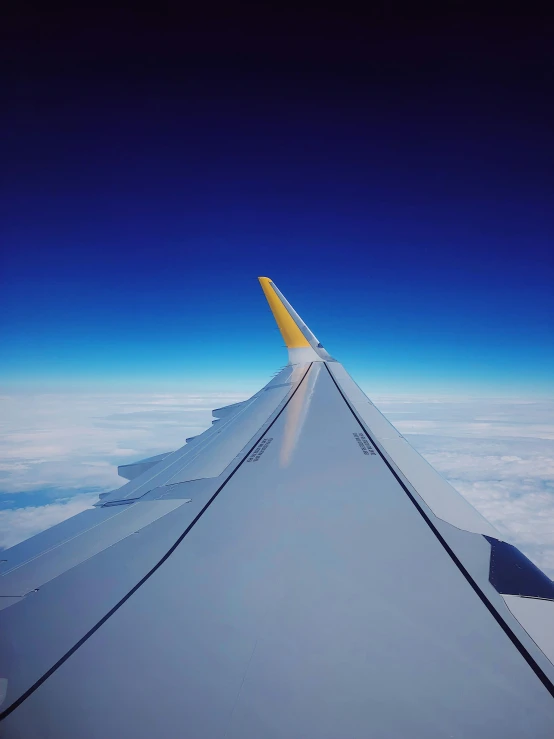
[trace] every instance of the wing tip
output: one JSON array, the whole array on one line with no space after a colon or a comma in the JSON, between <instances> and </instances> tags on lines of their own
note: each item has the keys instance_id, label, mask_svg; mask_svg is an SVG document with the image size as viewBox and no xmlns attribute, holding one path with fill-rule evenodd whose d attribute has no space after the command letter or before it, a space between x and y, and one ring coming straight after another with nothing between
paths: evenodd
<instances>
[{"instance_id":1,"label":"wing tip","mask_svg":"<svg viewBox=\"0 0 554 739\"><path fill-rule=\"evenodd\" d=\"M322 346L294 309L274 284L270 278L262 276L258 279L281 334L289 351L289 359L292 364L302 361L334 361L332 357L324 350Z\"/></svg>"},{"instance_id":2,"label":"wing tip","mask_svg":"<svg viewBox=\"0 0 554 739\"><path fill-rule=\"evenodd\" d=\"M258 277L261 286L282 336L288 349L303 347L309 347L309 343L301 331L285 306L277 294L269 277Z\"/></svg>"}]
</instances>

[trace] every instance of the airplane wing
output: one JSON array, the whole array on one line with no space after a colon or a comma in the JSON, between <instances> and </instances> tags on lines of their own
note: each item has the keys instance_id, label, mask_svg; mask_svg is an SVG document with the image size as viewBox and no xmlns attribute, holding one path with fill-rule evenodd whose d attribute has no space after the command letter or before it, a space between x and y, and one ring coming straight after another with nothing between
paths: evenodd
<instances>
[{"instance_id":1,"label":"airplane wing","mask_svg":"<svg viewBox=\"0 0 554 739\"><path fill-rule=\"evenodd\" d=\"M0 576L0 736L8 738L103 739L115 737L170 739L338 739L549 738L554 736L554 583L508 542L406 442L313 334L269 278L259 279L289 351L289 364L249 400L215 410L213 426L175 451L119 468L127 482L117 490L101 496L96 506L2 553Z\"/></svg>"}]
</instances>

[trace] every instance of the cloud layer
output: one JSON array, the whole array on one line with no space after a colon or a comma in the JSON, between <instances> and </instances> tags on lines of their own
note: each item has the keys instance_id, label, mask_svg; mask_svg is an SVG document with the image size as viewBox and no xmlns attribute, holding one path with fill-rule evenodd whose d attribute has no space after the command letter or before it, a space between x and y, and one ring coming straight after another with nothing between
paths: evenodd
<instances>
[{"instance_id":1,"label":"cloud layer","mask_svg":"<svg viewBox=\"0 0 554 739\"><path fill-rule=\"evenodd\" d=\"M444 398L437 400L384 396L372 398L379 408L418 451L504 535L518 546L550 576L554 576L554 401L512 400L474 398Z\"/></svg>"},{"instance_id":2,"label":"cloud layer","mask_svg":"<svg viewBox=\"0 0 554 739\"><path fill-rule=\"evenodd\" d=\"M116 465L181 447L185 438L199 433L211 424L211 409L241 400L245 396L230 392L210 395L182 394L140 394L96 395L78 394L6 395L0 398L3 421L0 428L0 546L8 547L90 506L100 493L122 485ZM554 401L548 401L442 397L437 399L403 396L374 396L372 400L420 453L501 531L547 572L554 576Z\"/></svg>"},{"instance_id":3,"label":"cloud layer","mask_svg":"<svg viewBox=\"0 0 554 739\"><path fill-rule=\"evenodd\" d=\"M198 434L211 424L211 409L244 399L242 395L226 393L199 396L195 394L166 395L162 394L136 394L108 395L67 393L30 395L14 394L0 396L0 491L0 548L9 547L87 508L98 499L98 493L118 488L125 482L117 475L117 465L174 449L183 445L185 438Z\"/></svg>"}]
</instances>

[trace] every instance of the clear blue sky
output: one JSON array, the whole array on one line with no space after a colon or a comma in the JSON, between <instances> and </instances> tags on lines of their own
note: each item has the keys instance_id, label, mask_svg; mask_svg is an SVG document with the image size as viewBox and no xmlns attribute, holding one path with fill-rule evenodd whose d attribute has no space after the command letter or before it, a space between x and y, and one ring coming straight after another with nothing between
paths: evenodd
<instances>
[{"instance_id":1,"label":"clear blue sky","mask_svg":"<svg viewBox=\"0 0 554 739\"><path fill-rule=\"evenodd\" d=\"M287 22L227 29L225 17L216 28L200 17L180 35L177 22L154 17L114 18L105 15L92 24L68 18L38 38L45 19L28 28L16 17L7 52L13 57L0 132L4 142L1 229L2 251L0 384L6 388L250 388L286 362L286 354L255 277L270 275L324 344L366 386L378 389L550 394L554 393L554 272L552 250L554 231L552 50L537 30L523 29L519 47L514 51L509 28L496 27L494 39L449 16L428 24L389 20L366 28L354 18L328 16L313 27L308 16L291 30Z\"/></svg>"}]
</instances>

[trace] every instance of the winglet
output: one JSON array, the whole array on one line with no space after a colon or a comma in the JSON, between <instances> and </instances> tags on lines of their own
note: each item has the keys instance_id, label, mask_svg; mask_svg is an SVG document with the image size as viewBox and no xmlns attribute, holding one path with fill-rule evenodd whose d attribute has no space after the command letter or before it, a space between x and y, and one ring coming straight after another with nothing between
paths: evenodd
<instances>
[{"instance_id":1,"label":"winglet","mask_svg":"<svg viewBox=\"0 0 554 739\"><path fill-rule=\"evenodd\" d=\"M260 276L258 279L289 352L289 363L294 364L312 361L333 360L323 348L311 331L269 278Z\"/></svg>"}]
</instances>

